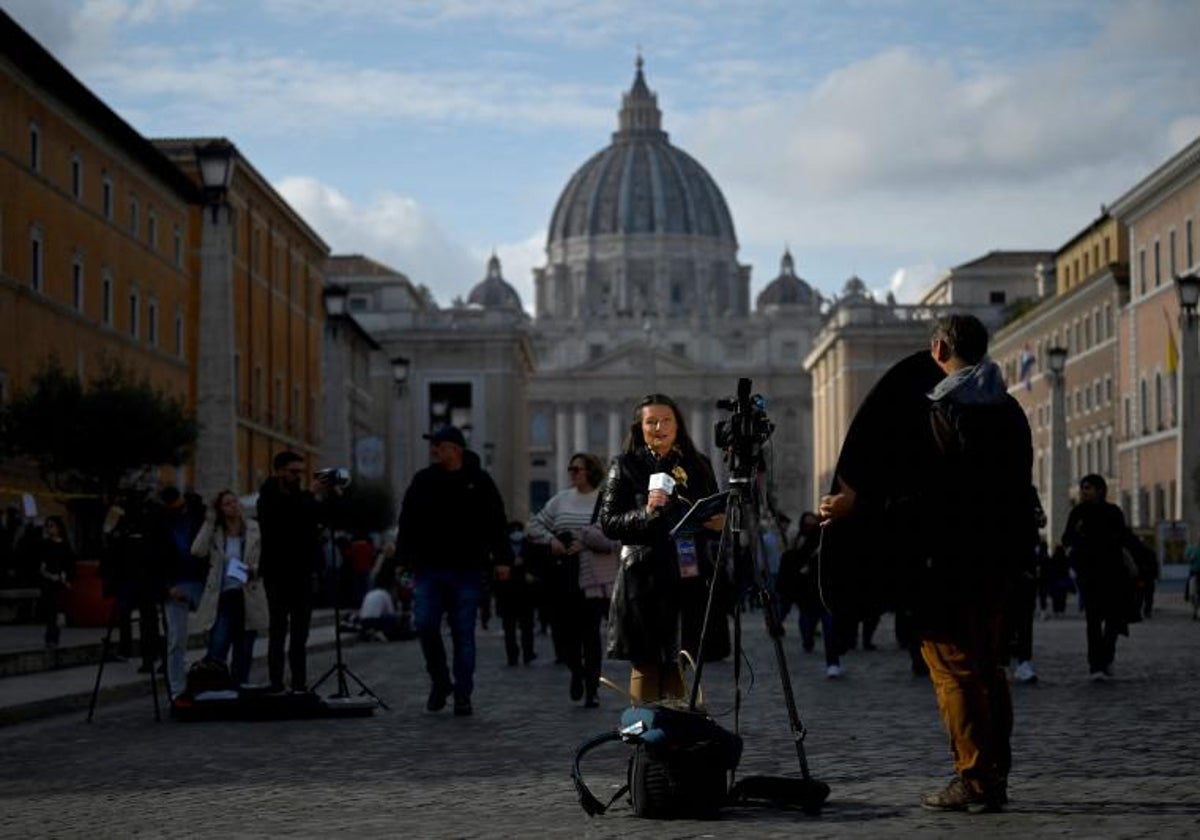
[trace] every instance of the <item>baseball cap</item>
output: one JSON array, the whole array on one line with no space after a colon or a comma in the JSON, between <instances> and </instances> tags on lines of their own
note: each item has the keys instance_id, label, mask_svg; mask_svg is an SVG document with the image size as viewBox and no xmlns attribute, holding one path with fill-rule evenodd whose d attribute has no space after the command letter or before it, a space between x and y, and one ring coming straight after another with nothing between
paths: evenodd
<instances>
[{"instance_id":1,"label":"baseball cap","mask_svg":"<svg viewBox=\"0 0 1200 840\"><path fill-rule=\"evenodd\" d=\"M466 448L466 441L461 431L456 427L452 425L446 425L431 433L424 434L423 438L430 441L435 444L448 442Z\"/></svg>"}]
</instances>

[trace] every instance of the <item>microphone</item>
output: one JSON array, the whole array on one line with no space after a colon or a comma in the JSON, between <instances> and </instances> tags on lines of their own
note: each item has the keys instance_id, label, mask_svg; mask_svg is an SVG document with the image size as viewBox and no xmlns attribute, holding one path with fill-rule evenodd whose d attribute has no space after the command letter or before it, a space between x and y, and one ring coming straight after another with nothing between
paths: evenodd
<instances>
[{"instance_id":1,"label":"microphone","mask_svg":"<svg viewBox=\"0 0 1200 840\"><path fill-rule=\"evenodd\" d=\"M651 475L649 479L648 491L661 490L669 495L674 492L676 481L670 474L663 472L659 472Z\"/></svg>"}]
</instances>

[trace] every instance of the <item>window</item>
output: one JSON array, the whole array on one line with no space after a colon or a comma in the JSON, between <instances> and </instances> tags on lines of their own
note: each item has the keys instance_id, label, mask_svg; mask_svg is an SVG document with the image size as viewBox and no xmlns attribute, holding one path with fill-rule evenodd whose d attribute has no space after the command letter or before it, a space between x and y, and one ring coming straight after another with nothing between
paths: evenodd
<instances>
[{"instance_id":1,"label":"window","mask_svg":"<svg viewBox=\"0 0 1200 840\"><path fill-rule=\"evenodd\" d=\"M1161 373L1155 373L1155 416L1157 429L1161 430L1165 428L1165 419L1163 386Z\"/></svg>"},{"instance_id":2,"label":"window","mask_svg":"<svg viewBox=\"0 0 1200 840\"><path fill-rule=\"evenodd\" d=\"M130 201L129 210L130 233L133 237L137 238L139 227L139 203L136 197L131 197Z\"/></svg>"},{"instance_id":3,"label":"window","mask_svg":"<svg viewBox=\"0 0 1200 840\"><path fill-rule=\"evenodd\" d=\"M1006 301L1006 292L1001 290L994 290L989 293L989 302L992 304L1004 304Z\"/></svg>"},{"instance_id":4,"label":"window","mask_svg":"<svg viewBox=\"0 0 1200 840\"><path fill-rule=\"evenodd\" d=\"M106 269L102 273L102 320L103 324L110 327L113 325L114 313L114 283L111 275Z\"/></svg>"},{"instance_id":5,"label":"window","mask_svg":"<svg viewBox=\"0 0 1200 840\"><path fill-rule=\"evenodd\" d=\"M349 298L348 303L348 310L351 312L366 312L369 308L369 298L362 295L354 295Z\"/></svg>"},{"instance_id":6,"label":"window","mask_svg":"<svg viewBox=\"0 0 1200 840\"><path fill-rule=\"evenodd\" d=\"M551 441L550 428L550 419L546 412L538 410L532 413L530 417L530 446L541 447L549 446Z\"/></svg>"},{"instance_id":7,"label":"window","mask_svg":"<svg viewBox=\"0 0 1200 840\"><path fill-rule=\"evenodd\" d=\"M174 327L175 337L174 343L175 345L175 355L180 358L184 358L184 318L181 310L177 309L175 317ZM235 393L235 399L237 398Z\"/></svg>"},{"instance_id":8,"label":"window","mask_svg":"<svg viewBox=\"0 0 1200 840\"><path fill-rule=\"evenodd\" d=\"M1111 337L1113 333L1112 312L1112 308L1110 303L1105 303L1104 308L1104 318L1103 316L1104 333L1106 338Z\"/></svg>"},{"instance_id":9,"label":"window","mask_svg":"<svg viewBox=\"0 0 1200 840\"><path fill-rule=\"evenodd\" d=\"M1169 277L1173 279L1177 274L1176 251L1176 231L1172 229L1169 233L1168 248L1168 255Z\"/></svg>"},{"instance_id":10,"label":"window","mask_svg":"<svg viewBox=\"0 0 1200 840\"><path fill-rule=\"evenodd\" d=\"M1161 257L1160 248L1161 244L1157 239L1154 243L1154 283L1155 289L1161 285Z\"/></svg>"},{"instance_id":11,"label":"window","mask_svg":"<svg viewBox=\"0 0 1200 840\"><path fill-rule=\"evenodd\" d=\"M1144 294L1146 290L1146 257L1144 249L1139 251L1138 256L1138 294Z\"/></svg>"},{"instance_id":12,"label":"window","mask_svg":"<svg viewBox=\"0 0 1200 840\"><path fill-rule=\"evenodd\" d=\"M31 231L30 262L30 287L37 292L42 292L44 285L44 249L43 234L40 228L35 228Z\"/></svg>"},{"instance_id":13,"label":"window","mask_svg":"<svg viewBox=\"0 0 1200 840\"><path fill-rule=\"evenodd\" d=\"M1148 434L1150 430L1148 414L1148 385L1146 380L1142 379L1139 384L1139 406L1141 422L1141 430L1142 434Z\"/></svg>"},{"instance_id":14,"label":"window","mask_svg":"<svg viewBox=\"0 0 1200 840\"><path fill-rule=\"evenodd\" d=\"M30 169L35 173L41 173L41 161L40 127L36 122L32 122L29 128L29 161Z\"/></svg>"},{"instance_id":15,"label":"window","mask_svg":"<svg viewBox=\"0 0 1200 840\"><path fill-rule=\"evenodd\" d=\"M1111 376L1107 376L1105 380L1105 402L1111 404L1113 397L1113 384Z\"/></svg>"},{"instance_id":16,"label":"window","mask_svg":"<svg viewBox=\"0 0 1200 840\"><path fill-rule=\"evenodd\" d=\"M150 210L148 216L148 245L152 251L157 251L158 247L158 220L155 210Z\"/></svg>"},{"instance_id":17,"label":"window","mask_svg":"<svg viewBox=\"0 0 1200 840\"><path fill-rule=\"evenodd\" d=\"M671 346L671 351L673 355L683 358L687 358L687 347L686 343L673 343Z\"/></svg>"},{"instance_id":18,"label":"window","mask_svg":"<svg viewBox=\"0 0 1200 840\"><path fill-rule=\"evenodd\" d=\"M83 258L81 254L76 254L73 261L72 268L72 295L73 307L77 312L82 312L84 308L84 273Z\"/></svg>"},{"instance_id":19,"label":"window","mask_svg":"<svg viewBox=\"0 0 1200 840\"><path fill-rule=\"evenodd\" d=\"M82 159L79 153L75 152L72 156L71 163L71 189L73 198L78 201L83 199L83 166Z\"/></svg>"},{"instance_id":20,"label":"window","mask_svg":"<svg viewBox=\"0 0 1200 840\"><path fill-rule=\"evenodd\" d=\"M1110 264L1111 260L1110 255L1110 243L1107 237L1103 242L1104 264L1106 265Z\"/></svg>"},{"instance_id":21,"label":"window","mask_svg":"<svg viewBox=\"0 0 1200 840\"><path fill-rule=\"evenodd\" d=\"M1125 434L1127 438L1133 437L1134 431L1132 421L1132 401L1127 395L1124 399L1124 424Z\"/></svg>"},{"instance_id":22,"label":"window","mask_svg":"<svg viewBox=\"0 0 1200 840\"><path fill-rule=\"evenodd\" d=\"M182 234L179 225L175 224L173 231L173 239L174 263L178 268L182 268L183 264L183 251Z\"/></svg>"},{"instance_id":23,"label":"window","mask_svg":"<svg viewBox=\"0 0 1200 840\"><path fill-rule=\"evenodd\" d=\"M139 327L140 301L138 292L135 289L130 292L128 301L129 307L129 334L136 341L139 334Z\"/></svg>"},{"instance_id":24,"label":"window","mask_svg":"<svg viewBox=\"0 0 1200 840\"><path fill-rule=\"evenodd\" d=\"M152 298L148 301L147 312L147 341L150 346L158 346L158 305L156 299Z\"/></svg>"},{"instance_id":25,"label":"window","mask_svg":"<svg viewBox=\"0 0 1200 840\"><path fill-rule=\"evenodd\" d=\"M112 221L114 216L114 197L113 182L109 176L105 174L102 180L102 208L103 214L107 220Z\"/></svg>"},{"instance_id":26,"label":"window","mask_svg":"<svg viewBox=\"0 0 1200 840\"><path fill-rule=\"evenodd\" d=\"M1093 342L1092 326L1091 319L1085 316L1083 321L1084 335L1084 348L1087 349L1091 347Z\"/></svg>"},{"instance_id":27,"label":"window","mask_svg":"<svg viewBox=\"0 0 1200 840\"><path fill-rule=\"evenodd\" d=\"M1185 223L1185 262L1188 269L1195 265L1194 259L1193 240L1193 223L1192 219L1187 219Z\"/></svg>"}]
</instances>

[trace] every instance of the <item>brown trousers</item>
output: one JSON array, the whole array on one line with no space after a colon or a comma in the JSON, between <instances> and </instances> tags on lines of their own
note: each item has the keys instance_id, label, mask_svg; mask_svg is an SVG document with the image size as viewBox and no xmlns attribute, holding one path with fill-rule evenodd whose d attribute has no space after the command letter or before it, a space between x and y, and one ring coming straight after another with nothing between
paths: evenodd
<instances>
[{"instance_id":1,"label":"brown trousers","mask_svg":"<svg viewBox=\"0 0 1200 840\"><path fill-rule=\"evenodd\" d=\"M966 607L958 609L948 629L922 640L921 652L930 672L941 716L948 735L956 772L976 792L1006 781L1011 766L1012 700L1003 660L1002 611L993 607Z\"/></svg>"}]
</instances>

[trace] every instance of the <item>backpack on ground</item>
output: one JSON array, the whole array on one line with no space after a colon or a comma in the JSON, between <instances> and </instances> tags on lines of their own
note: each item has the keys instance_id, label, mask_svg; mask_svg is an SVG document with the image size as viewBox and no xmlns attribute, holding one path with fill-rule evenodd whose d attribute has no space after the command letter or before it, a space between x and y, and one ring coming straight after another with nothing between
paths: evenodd
<instances>
[{"instance_id":1,"label":"backpack on ground","mask_svg":"<svg viewBox=\"0 0 1200 840\"><path fill-rule=\"evenodd\" d=\"M622 714L619 729L594 736L578 748L573 766L572 775L583 809L591 816L603 813L627 792L634 813L638 816L657 819L688 818L712 818L729 800L730 781L740 759L742 748L740 736L725 729L703 712L659 706L628 707ZM611 741L623 741L635 749L628 762L626 783L605 804L595 797L582 778L581 760L591 749Z\"/></svg>"}]
</instances>

